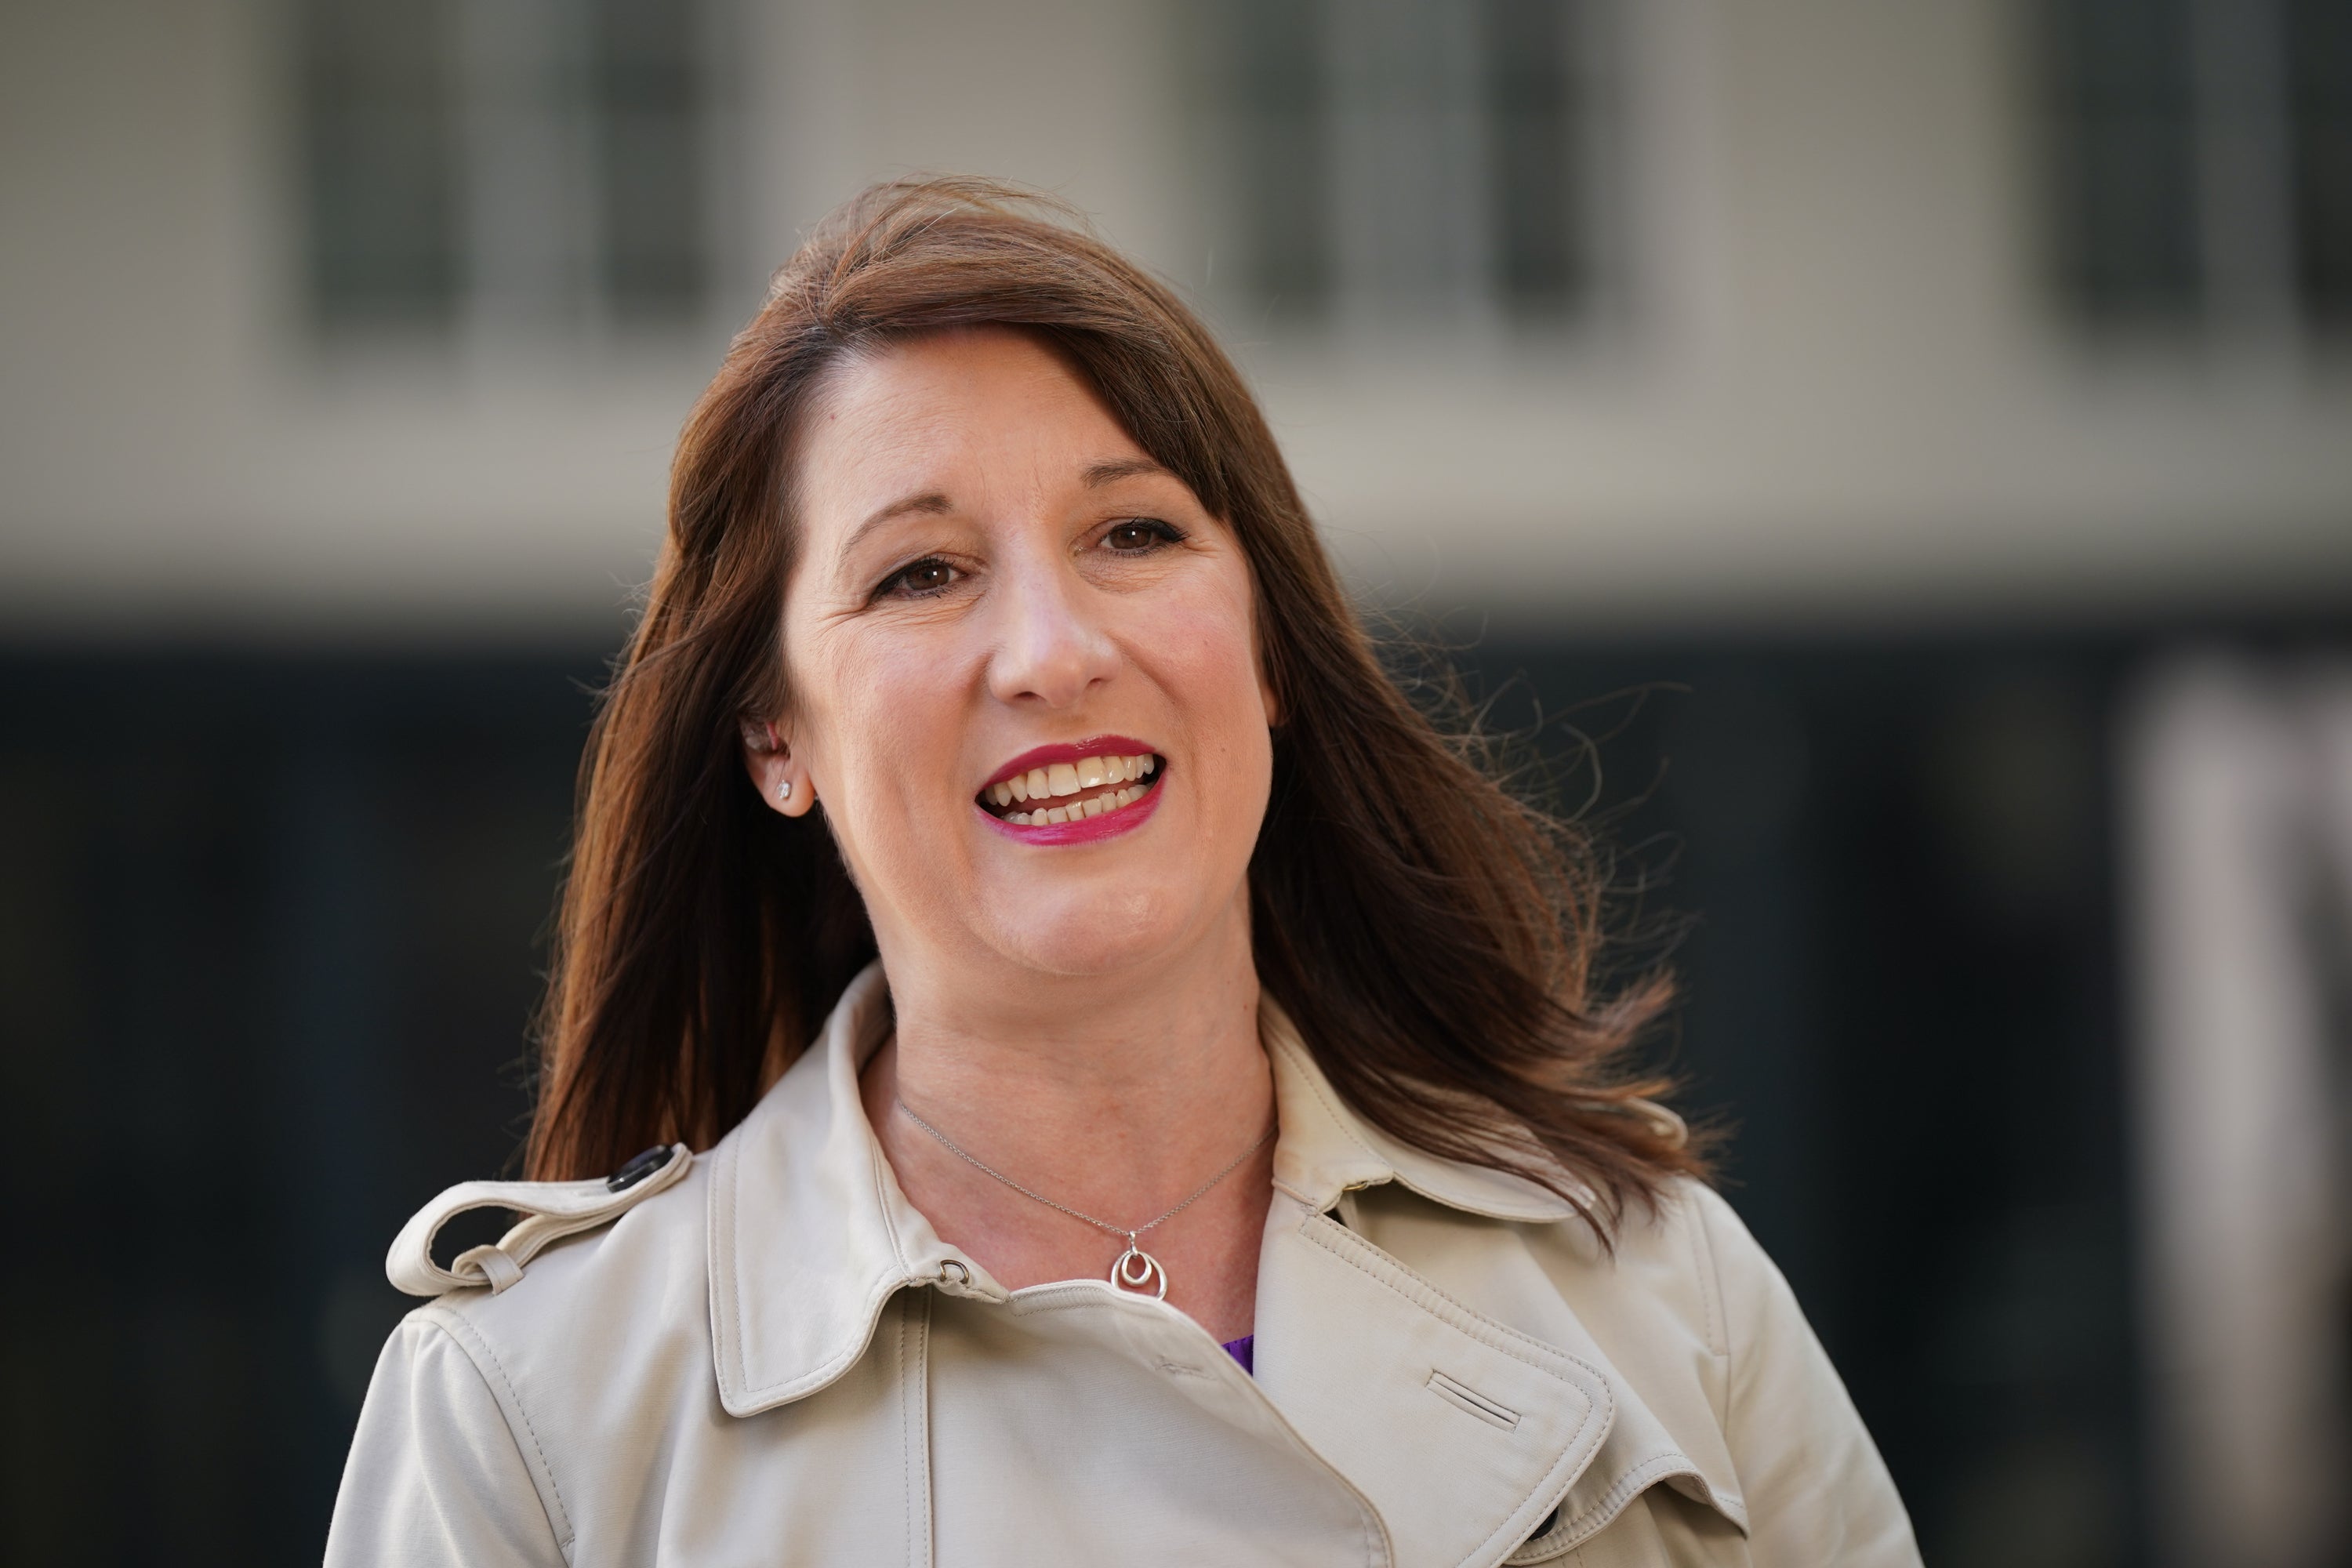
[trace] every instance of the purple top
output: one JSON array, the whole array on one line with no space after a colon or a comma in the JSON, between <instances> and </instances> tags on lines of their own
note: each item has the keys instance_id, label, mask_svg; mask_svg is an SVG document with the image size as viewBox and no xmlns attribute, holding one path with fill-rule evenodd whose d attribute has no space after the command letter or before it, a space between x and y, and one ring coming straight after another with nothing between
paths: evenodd
<instances>
[{"instance_id":1,"label":"purple top","mask_svg":"<svg viewBox=\"0 0 2352 1568\"><path fill-rule=\"evenodd\" d=\"M1254 1333L1223 1344L1223 1348L1233 1356L1244 1372L1254 1375Z\"/></svg>"}]
</instances>

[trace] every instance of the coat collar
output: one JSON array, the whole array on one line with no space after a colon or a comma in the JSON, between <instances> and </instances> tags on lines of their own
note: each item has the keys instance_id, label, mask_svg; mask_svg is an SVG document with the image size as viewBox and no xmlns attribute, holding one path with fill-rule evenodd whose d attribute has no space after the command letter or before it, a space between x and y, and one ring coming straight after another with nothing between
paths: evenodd
<instances>
[{"instance_id":1,"label":"coat collar","mask_svg":"<svg viewBox=\"0 0 2352 1568\"><path fill-rule=\"evenodd\" d=\"M1425 1198L1483 1217L1528 1223L1550 1223L1572 1217L1575 1207L1556 1193L1508 1173L1453 1162L1412 1149L1372 1127L1345 1105L1314 1060L1285 1011L1270 997L1260 998L1260 1034L1273 1065L1279 1129L1274 1174L1276 1187L1315 1213L1326 1212L1348 1191L1394 1182Z\"/></svg>"},{"instance_id":2,"label":"coat collar","mask_svg":"<svg viewBox=\"0 0 2352 1568\"><path fill-rule=\"evenodd\" d=\"M917 1285L1002 1301L1008 1294L974 1261L946 1243L904 1195L863 1110L857 1073L887 1035L887 990L878 963L850 984L817 1040L712 1153L707 1215L714 1367L723 1408L742 1417L812 1394L845 1374L865 1353L885 1303L899 1289ZM1274 1166L1277 1192L1318 1221L1348 1191L1393 1183L1433 1203L1489 1220L1539 1225L1567 1220L1575 1211L1565 1199L1520 1178L1428 1155L1396 1142L1356 1116L1337 1095L1277 1005L1261 1000L1261 1032L1273 1067L1279 1128ZM1735 1486L1718 1433L1668 1435L1563 1303L1542 1338L1575 1367L1576 1395L1591 1403L1599 1425L1577 1443L1576 1493L1611 1491L1635 1468L1674 1479L1745 1526ZM1327 1349L1358 1338L1369 1324L1328 1324ZM1685 1447L1711 1461L1693 1464Z\"/></svg>"},{"instance_id":3,"label":"coat collar","mask_svg":"<svg viewBox=\"0 0 2352 1568\"><path fill-rule=\"evenodd\" d=\"M722 1406L740 1417L805 1396L837 1379L860 1359L888 1297L908 1285L955 1278L960 1265L971 1292L1003 1296L975 1264L947 1245L905 1197L863 1110L857 1072L884 1040L889 1023L887 986L878 963L868 966L848 985L817 1040L713 1152L707 1215L714 1362Z\"/></svg>"},{"instance_id":4,"label":"coat collar","mask_svg":"<svg viewBox=\"0 0 2352 1568\"><path fill-rule=\"evenodd\" d=\"M863 1110L857 1075L888 1032L887 987L877 962L851 982L815 1042L713 1152L708 1211L714 1357L724 1407L743 1416L813 1393L845 1373L862 1354L883 1305L897 1289L919 1283L998 1300L1005 1294L975 1262L945 1242L905 1197ZM1260 1000L1260 1028L1274 1071L1278 1124L1275 1184L1310 1212L1325 1212L1347 1191L1394 1182L1432 1201L1482 1217L1531 1223L1557 1222L1574 1214L1564 1199L1519 1177L1435 1158L1401 1144L1357 1117L1337 1095L1276 1003Z\"/></svg>"}]
</instances>

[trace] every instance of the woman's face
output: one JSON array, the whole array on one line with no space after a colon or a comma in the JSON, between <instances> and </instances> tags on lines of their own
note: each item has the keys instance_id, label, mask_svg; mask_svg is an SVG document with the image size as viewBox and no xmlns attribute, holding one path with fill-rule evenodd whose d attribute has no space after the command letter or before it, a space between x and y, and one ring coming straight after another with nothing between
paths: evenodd
<instances>
[{"instance_id":1,"label":"woman's face","mask_svg":"<svg viewBox=\"0 0 2352 1568\"><path fill-rule=\"evenodd\" d=\"M887 962L1015 964L1056 974L1106 974L1174 953L1246 916L1245 872L1269 795L1272 702L1256 654L1252 574L1233 532L1129 437L1083 381L1033 339L1003 330L972 330L922 339L840 365L815 403L801 446L795 496L803 539L785 597L784 647L792 706L779 725L785 751L749 756L770 804L793 780L789 812L820 802L866 901Z\"/></svg>"}]
</instances>

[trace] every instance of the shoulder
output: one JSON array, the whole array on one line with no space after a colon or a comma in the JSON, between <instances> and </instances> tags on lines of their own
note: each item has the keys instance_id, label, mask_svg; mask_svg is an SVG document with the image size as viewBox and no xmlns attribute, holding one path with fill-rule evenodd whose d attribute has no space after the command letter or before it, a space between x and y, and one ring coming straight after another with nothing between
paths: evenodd
<instances>
[{"instance_id":1,"label":"shoulder","mask_svg":"<svg viewBox=\"0 0 2352 1568\"><path fill-rule=\"evenodd\" d=\"M420 1354L440 1338L471 1363L527 1450L542 1437L545 1459L562 1468L554 1445L562 1434L596 1431L707 1394L711 1381L706 1215L709 1163L680 1149L647 1191L614 1193L611 1207L599 1213L593 1184L498 1184L490 1201L523 1216L493 1249L473 1248L444 1273L472 1272L483 1282L448 1289L410 1314L386 1357ZM431 1232L453 1209L491 1190L487 1183L445 1194L403 1233L410 1289L418 1274L415 1231ZM488 1249L502 1253L483 1278L481 1256ZM396 1247L390 1269L400 1283L404 1259Z\"/></svg>"},{"instance_id":2,"label":"shoulder","mask_svg":"<svg viewBox=\"0 0 2352 1568\"><path fill-rule=\"evenodd\" d=\"M658 1188L599 1215L590 1184L472 1184L442 1195L411 1224L388 1267L397 1282L415 1288L429 1265L446 1276L462 1268L483 1282L450 1289L407 1314L384 1348L360 1416L330 1535L329 1563L561 1563L607 1498L652 1468L650 1450L631 1436L665 1426L663 1415L709 1388L701 1178L683 1154ZM430 1263L431 1231L488 1194L488 1206L513 1207L524 1217L493 1247L471 1249L448 1269Z\"/></svg>"},{"instance_id":3,"label":"shoulder","mask_svg":"<svg viewBox=\"0 0 2352 1568\"><path fill-rule=\"evenodd\" d=\"M1715 1364L1719 1376L1738 1363L1784 1353L1818 1354L1811 1331L1781 1270L1728 1201L1703 1182L1678 1176L1661 1188L1653 1203L1633 1206L1617 1227L1611 1248L1602 1247L1580 1220L1547 1226L1534 1244L1565 1298L1599 1335L1621 1343L1654 1342L1675 1356L1697 1355Z\"/></svg>"},{"instance_id":4,"label":"shoulder","mask_svg":"<svg viewBox=\"0 0 2352 1568\"><path fill-rule=\"evenodd\" d=\"M1664 1331L1694 1342L1714 1355L1725 1353L1726 1279L1771 1266L1725 1199L1699 1181L1677 1176L1664 1184L1649 1201L1632 1201L1605 1242L1581 1215L1511 1226L1542 1267L1549 1282L1583 1318L1633 1334Z\"/></svg>"},{"instance_id":5,"label":"shoulder","mask_svg":"<svg viewBox=\"0 0 2352 1568\"><path fill-rule=\"evenodd\" d=\"M411 1314L394 1331L380 1360L348 1454L325 1550L329 1568L392 1563L452 1564L494 1561L551 1567L566 1558L574 1534L570 1511L527 1414L517 1405L510 1385L463 1322L429 1305Z\"/></svg>"},{"instance_id":6,"label":"shoulder","mask_svg":"<svg viewBox=\"0 0 2352 1568\"><path fill-rule=\"evenodd\" d=\"M517 1238L547 1215L531 1211L533 1184L516 1184L501 1196L524 1217L497 1246L508 1255L504 1279L489 1279L447 1290L411 1317L448 1326L462 1341L468 1333L522 1356L592 1357L657 1333L707 1329L707 1208L709 1162L679 1152L675 1174L649 1193L530 1248L530 1256L515 1258Z\"/></svg>"},{"instance_id":7,"label":"shoulder","mask_svg":"<svg viewBox=\"0 0 2352 1568\"><path fill-rule=\"evenodd\" d=\"M1814 1350L1813 1334L1783 1273L1730 1203L1713 1188L1693 1179L1678 1178L1662 1192L1653 1213L1629 1217L1617 1240L1621 1264L1635 1279L1681 1279L1687 1283L1679 1294L1697 1310L1709 1350L1717 1356L1734 1360L1790 1348Z\"/></svg>"},{"instance_id":8,"label":"shoulder","mask_svg":"<svg viewBox=\"0 0 2352 1568\"><path fill-rule=\"evenodd\" d=\"M484 1248L470 1249L441 1274L471 1273L482 1282L447 1289L406 1316L384 1349L362 1410L337 1512L338 1537L352 1546L340 1561L537 1561L533 1553L504 1551L509 1536L568 1548L574 1528L658 1467L659 1435L715 1405L708 1308L705 1163L681 1152L657 1187L588 1217L598 1204L591 1184L471 1184L445 1194L412 1222L388 1267L396 1282L415 1288L439 1223L474 1205L514 1208L523 1218L493 1247L504 1257L483 1266ZM457 1510L468 1522L447 1533L448 1552L388 1548Z\"/></svg>"},{"instance_id":9,"label":"shoulder","mask_svg":"<svg viewBox=\"0 0 2352 1568\"><path fill-rule=\"evenodd\" d=\"M472 1183L442 1195L405 1228L388 1270L399 1284L421 1284L425 1268L473 1279L408 1312L376 1363L336 1507L334 1563L468 1563L472 1561L561 1561L575 1534L635 1542L645 1488L687 1434L709 1427L718 1413L708 1282L708 1163L680 1149L645 1192L604 1192L604 1183ZM523 1218L488 1248L470 1248L444 1268L430 1261L430 1232L470 1205L511 1208Z\"/></svg>"},{"instance_id":10,"label":"shoulder","mask_svg":"<svg viewBox=\"0 0 2352 1568\"><path fill-rule=\"evenodd\" d=\"M1758 1560L1837 1562L1916 1568L1917 1552L1899 1496L1859 1415L1780 1268L1723 1196L1701 1184L1683 1180L1664 1193L1654 1215L1628 1222L1620 1234L1614 1268L1576 1309L1634 1379L1706 1470L1718 1462L1745 1502L1750 1545ZM1721 1448L1701 1455L1703 1419L1718 1432ZM1696 1381L1674 1372L1695 1360L1702 1370Z\"/></svg>"},{"instance_id":11,"label":"shoulder","mask_svg":"<svg viewBox=\"0 0 2352 1568\"><path fill-rule=\"evenodd\" d=\"M1760 1289L1780 1284L1780 1271L1727 1201L1715 1188L1690 1177L1675 1177L1661 1187L1652 1203L1635 1205L1618 1226L1607 1271L1613 1288L1643 1293L1687 1310L1713 1353L1727 1354L1731 1314Z\"/></svg>"}]
</instances>

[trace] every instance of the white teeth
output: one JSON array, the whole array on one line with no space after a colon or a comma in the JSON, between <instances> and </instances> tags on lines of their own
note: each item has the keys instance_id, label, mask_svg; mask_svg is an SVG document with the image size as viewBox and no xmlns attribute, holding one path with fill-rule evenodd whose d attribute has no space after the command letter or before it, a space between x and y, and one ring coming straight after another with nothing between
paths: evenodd
<instances>
[{"instance_id":1,"label":"white teeth","mask_svg":"<svg viewBox=\"0 0 2352 1568\"><path fill-rule=\"evenodd\" d=\"M1149 791L1132 783L1153 775L1157 767L1156 755L1085 757L1073 763L1056 763L987 785L983 796L1000 808L1028 802L1041 803L1035 811L1009 811L1003 819L1015 826L1035 826L1083 820L1133 805ZM1048 808L1041 804L1048 798L1066 797L1106 785L1113 786L1104 794L1081 803Z\"/></svg>"},{"instance_id":2,"label":"white teeth","mask_svg":"<svg viewBox=\"0 0 2352 1568\"><path fill-rule=\"evenodd\" d=\"M1004 819L1012 825L1024 826L1055 825L1086 820L1131 805L1143 797L1148 791L1139 785L1116 789L1066 806L1041 807L1034 812L1013 811Z\"/></svg>"}]
</instances>

